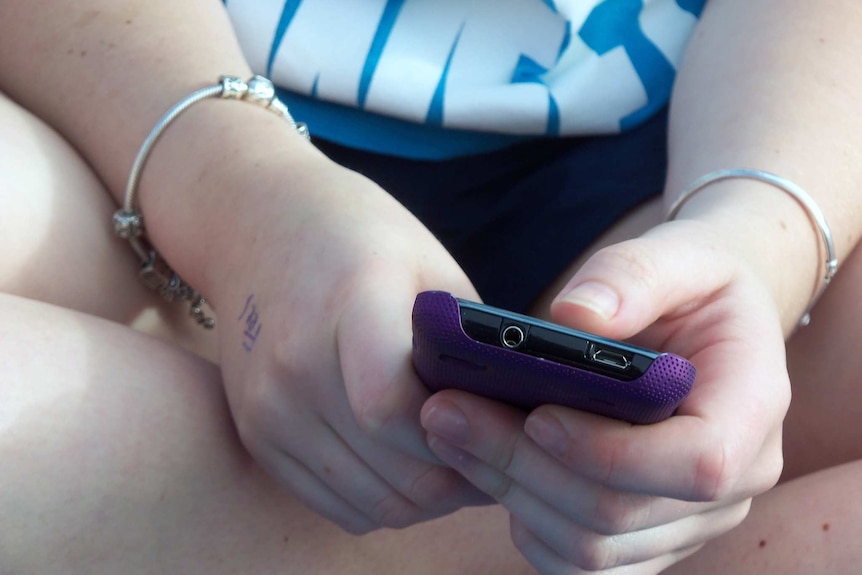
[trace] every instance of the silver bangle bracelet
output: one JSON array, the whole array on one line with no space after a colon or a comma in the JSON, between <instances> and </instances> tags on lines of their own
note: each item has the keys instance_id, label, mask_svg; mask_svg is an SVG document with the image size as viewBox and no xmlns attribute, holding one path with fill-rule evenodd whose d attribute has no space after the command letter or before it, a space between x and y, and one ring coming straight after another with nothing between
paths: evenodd
<instances>
[{"instance_id":1,"label":"silver bangle bracelet","mask_svg":"<svg viewBox=\"0 0 862 575\"><path fill-rule=\"evenodd\" d=\"M205 99L213 97L246 101L260 106L281 117L306 140L311 139L305 124L295 122L284 103L278 99L272 82L266 78L256 75L247 82L236 77L222 76L218 84L197 90L174 105L157 123L144 141L135 159L127 181L123 207L113 215L113 224L115 232L119 237L127 240L141 261L140 277L145 285L158 292L167 301L179 300L191 302L191 314L198 324L208 329L215 327L215 320L205 314L202 307L206 302L202 296L176 274L146 239L144 221L136 200L136 194L141 172L156 142L170 124L181 114L193 105Z\"/></svg>"},{"instance_id":2,"label":"silver bangle bracelet","mask_svg":"<svg viewBox=\"0 0 862 575\"><path fill-rule=\"evenodd\" d=\"M826 253L825 274L815 291L799 322L800 326L807 326L810 322L810 313L838 269L838 261L834 242L831 230L820 207L806 191L794 183L769 172L753 169L739 168L719 170L705 175L690 184L679 196L672 205L667 216L667 221L673 220L687 201L696 193L712 183L728 179L752 179L767 183L779 189L793 197L804 210L812 224L819 232L825 246Z\"/></svg>"}]
</instances>

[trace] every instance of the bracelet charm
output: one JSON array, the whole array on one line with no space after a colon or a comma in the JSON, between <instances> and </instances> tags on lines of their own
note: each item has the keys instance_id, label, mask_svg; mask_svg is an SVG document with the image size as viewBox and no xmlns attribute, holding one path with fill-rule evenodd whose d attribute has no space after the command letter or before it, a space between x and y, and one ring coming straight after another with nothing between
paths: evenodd
<instances>
[{"instance_id":1,"label":"bracelet charm","mask_svg":"<svg viewBox=\"0 0 862 575\"><path fill-rule=\"evenodd\" d=\"M191 302L191 316L203 327L209 329L215 327L215 320L204 312L202 307L207 301L177 274L146 239L144 219L137 205L136 196L140 174L156 142L168 126L183 112L196 103L211 97L245 101L262 107L279 116L306 140L311 140L306 124L295 121L282 101L277 98L275 87L269 79L256 75L247 82L237 77L222 76L218 84L197 90L174 105L159 121L148 135L137 154L127 182L123 207L113 214L113 227L117 236L128 241L141 261L140 276L143 283L160 294L167 301L181 300Z\"/></svg>"}]
</instances>

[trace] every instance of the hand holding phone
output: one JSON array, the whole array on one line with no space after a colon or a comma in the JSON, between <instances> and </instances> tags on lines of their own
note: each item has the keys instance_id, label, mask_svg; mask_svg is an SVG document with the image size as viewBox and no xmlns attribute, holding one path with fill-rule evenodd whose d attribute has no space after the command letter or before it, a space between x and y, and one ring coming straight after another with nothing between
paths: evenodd
<instances>
[{"instance_id":1,"label":"hand holding phone","mask_svg":"<svg viewBox=\"0 0 862 575\"><path fill-rule=\"evenodd\" d=\"M557 404L640 424L653 423L670 417L688 394L695 379L695 367L684 358L668 353L660 353L561 326L523 315L460 299L446 292L430 291L418 294L413 307L413 364L420 378L431 391L453 388L496 399L529 410L544 404Z\"/></svg>"}]
</instances>

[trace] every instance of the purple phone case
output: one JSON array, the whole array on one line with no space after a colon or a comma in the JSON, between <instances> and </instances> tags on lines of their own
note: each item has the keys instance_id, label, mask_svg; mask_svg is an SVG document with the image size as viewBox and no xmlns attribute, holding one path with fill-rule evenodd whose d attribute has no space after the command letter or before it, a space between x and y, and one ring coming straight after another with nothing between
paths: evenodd
<instances>
[{"instance_id":1,"label":"purple phone case","mask_svg":"<svg viewBox=\"0 0 862 575\"><path fill-rule=\"evenodd\" d=\"M455 297L445 292L423 292L417 296L413 311L413 363L420 378L431 391L454 388L493 398L529 410L544 404L563 405L639 424L653 423L670 417L690 391L695 375L695 367L684 358L668 353L660 354L641 377L628 382L476 341L466 335L461 325L459 304Z\"/></svg>"}]
</instances>

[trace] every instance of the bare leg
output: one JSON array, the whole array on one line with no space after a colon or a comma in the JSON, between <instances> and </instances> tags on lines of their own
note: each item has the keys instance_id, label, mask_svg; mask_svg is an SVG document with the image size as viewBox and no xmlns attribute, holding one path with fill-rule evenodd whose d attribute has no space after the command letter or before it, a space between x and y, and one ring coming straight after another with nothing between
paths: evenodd
<instances>
[{"instance_id":1,"label":"bare leg","mask_svg":"<svg viewBox=\"0 0 862 575\"><path fill-rule=\"evenodd\" d=\"M0 213L0 291L23 296L128 324L193 350L208 358L215 358L216 335L200 329L188 320L186 306L164 304L137 279L137 261L127 245L112 234L111 217L117 206L87 165L57 133L0 93Z\"/></svg>"},{"instance_id":2,"label":"bare leg","mask_svg":"<svg viewBox=\"0 0 862 575\"><path fill-rule=\"evenodd\" d=\"M0 514L0 563L4 573L362 573L400 573L408 569L412 573L468 572L529 573L508 541L507 517L495 508L468 510L443 520L402 531L385 531L362 537L351 536L317 516L275 486L240 447L225 404L216 367L197 356L120 325L34 301L0 294L0 382Z\"/></svg>"},{"instance_id":3,"label":"bare leg","mask_svg":"<svg viewBox=\"0 0 862 575\"><path fill-rule=\"evenodd\" d=\"M144 307L146 300L145 288L135 280L135 262L121 242L111 236L110 217L115 208L112 201L90 169L55 132L0 93L0 220L0 284L0 292L21 295L123 322L131 321Z\"/></svg>"}]
</instances>

